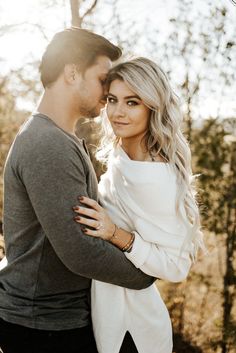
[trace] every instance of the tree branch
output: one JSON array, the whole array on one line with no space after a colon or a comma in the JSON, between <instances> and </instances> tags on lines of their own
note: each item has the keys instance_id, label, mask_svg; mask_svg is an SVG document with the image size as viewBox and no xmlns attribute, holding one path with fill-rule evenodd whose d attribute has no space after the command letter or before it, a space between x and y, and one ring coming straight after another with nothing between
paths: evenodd
<instances>
[{"instance_id":1,"label":"tree branch","mask_svg":"<svg viewBox=\"0 0 236 353\"><path fill-rule=\"evenodd\" d=\"M26 26L24 27L30 26L38 29L41 34L42 34L43 38L47 41L49 41L49 39L43 29L42 26L37 23L33 23L23 22L22 23L18 23L14 24L6 25L0 27L0 37L4 35L9 34L10 31L12 31L16 30L17 27L19 27Z\"/></svg>"},{"instance_id":2,"label":"tree branch","mask_svg":"<svg viewBox=\"0 0 236 353\"><path fill-rule=\"evenodd\" d=\"M93 4L91 6L85 13L82 17L82 20L93 11L97 4L97 1L99 0L94 0Z\"/></svg>"}]
</instances>

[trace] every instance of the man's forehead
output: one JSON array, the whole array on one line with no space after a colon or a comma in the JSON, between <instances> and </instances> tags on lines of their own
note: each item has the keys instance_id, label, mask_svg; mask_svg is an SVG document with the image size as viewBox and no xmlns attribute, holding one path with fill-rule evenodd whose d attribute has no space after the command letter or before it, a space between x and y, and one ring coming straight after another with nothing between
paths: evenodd
<instances>
[{"instance_id":1,"label":"man's forehead","mask_svg":"<svg viewBox=\"0 0 236 353\"><path fill-rule=\"evenodd\" d=\"M108 57L104 56L99 56L96 60L95 64L97 69L102 74L107 74L109 70L110 70L112 66L112 62Z\"/></svg>"}]
</instances>

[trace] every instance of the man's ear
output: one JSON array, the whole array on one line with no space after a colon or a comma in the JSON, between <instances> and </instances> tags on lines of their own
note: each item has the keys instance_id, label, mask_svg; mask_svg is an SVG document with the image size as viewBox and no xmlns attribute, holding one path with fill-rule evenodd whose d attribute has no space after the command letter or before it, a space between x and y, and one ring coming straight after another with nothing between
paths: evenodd
<instances>
[{"instance_id":1,"label":"man's ear","mask_svg":"<svg viewBox=\"0 0 236 353\"><path fill-rule=\"evenodd\" d=\"M66 64L64 68L64 77L65 81L69 84L74 84L77 77L78 77L78 73L77 68L75 64Z\"/></svg>"}]
</instances>

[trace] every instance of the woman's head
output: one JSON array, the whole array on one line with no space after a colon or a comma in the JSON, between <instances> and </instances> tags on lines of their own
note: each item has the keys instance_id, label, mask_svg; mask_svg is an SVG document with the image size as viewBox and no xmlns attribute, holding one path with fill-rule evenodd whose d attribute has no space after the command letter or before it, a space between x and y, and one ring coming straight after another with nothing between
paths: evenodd
<instances>
[{"instance_id":1,"label":"woman's head","mask_svg":"<svg viewBox=\"0 0 236 353\"><path fill-rule=\"evenodd\" d=\"M176 206L177 212L181 215L181 205L184 205L187 217L189 221L187 225L189 231L186 242L193 242L195 246L195 250L202 245L201 238L199 210L194 196L195 192L192 183L193 180L191 166L191 153L187 142L181 130L181 123L183 119L178 100L170 85L167 76L159 66L149 59L140 57L132 60L121 63L110 70L107 80L108 92L107 112L113 128L113 132L105 118L103 124L104 134L101 144L101 148L97 155L101 159L106 159L112 146L116 145L120 137L122 138L129 128L129 125L119 126L119 122L129 123L131 111L135 113L137 106L133 101L137 102L140 106L138 111L140 114L138 121L143 120L143 132L142 139L149 154L153 156L159 155L167 161L175 170L177 176L178 190ZM135 122L135 114L131 116ZM117 102L123 102L119 107ZM116 127L113 122L117 122Z\"/></svg>"},{"instance_id":2,"label":"woman's head","mask_svg":"<svg viewBox=\"0 0 236 353\"><path fill-rule=\"evenodd\" d=\"M151 154L162 154L162 157L168 158L169 152L169 145L173 135L179 127L182 119L177 98L174 93L169 83L167 76L157 64L146 58L139 57L135 59L121 63L113 68L109 73L107 80L109 93L108 98L107 112L109 118L115 107L111 94L118 91L121 98L124 89L129 90L131 95L139 97L134 100L145 106L149 113L146 131L144 135L144 139L146 147ZM143 119L147 120L147 113L143 115ZM134 110L131 106L127 112ZM123 115L125 111L120 110Z\"/></svg>"}]
</instances>

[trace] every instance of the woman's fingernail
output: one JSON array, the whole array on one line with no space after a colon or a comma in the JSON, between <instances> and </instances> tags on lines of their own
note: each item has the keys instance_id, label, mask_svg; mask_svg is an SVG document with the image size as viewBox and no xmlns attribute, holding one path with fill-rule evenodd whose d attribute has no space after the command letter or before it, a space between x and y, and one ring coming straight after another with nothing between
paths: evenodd
<instances>
[{"instance_id":1,"label":"woman's fingernail","mask_svg":"<svg viewBox=\"0 0 236 353\"><path fill-rule=\"evenodd\" d=\"M82 228L82 230L85 234L86 233L89 231L85 228Z\"/></svg>"},{"instance_id":2,"label":"woman's fingernail","mask_svg":"<svg viewBox=\"0 0 236 353\"><path fill-rule=\"evenodd\" d=\"M76 221L78 221L82 218L78 216L74 217L75 222Z\"/></svg>"},{"instance_id":3,"label":"woman's fingernail","mask_svg":"<svg viewBox=\"0 0 236 353\"><path fill-rule=\"evenodd\" d=\"M71 208L75 211L79 211L79 207L77 206L75 206Z\"/></svg>"},{"instance_id":4,"label":"woman's fingernail","mask_svg":"<svg viewBox=\"0 0 236 353\"><path fill-rule=\"evenodd\" d=\"M78 199L81 201L83 201L84 197L83 199L83 196L79 196Z\"/></svg>"}]
</instances>

